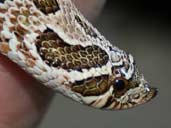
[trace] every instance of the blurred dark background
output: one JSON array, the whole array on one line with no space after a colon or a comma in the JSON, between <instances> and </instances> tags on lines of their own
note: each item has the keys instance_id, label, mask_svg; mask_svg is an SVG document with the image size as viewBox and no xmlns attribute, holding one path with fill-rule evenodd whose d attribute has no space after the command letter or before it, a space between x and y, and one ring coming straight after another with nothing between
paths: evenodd
<instances>
[{"instance_id":1,"label":"blurred dark background","mask_svg":"<svg viewBox=\"0 0 171 128\"><path fill-rule=\"evenodd\" d=\"M170 10L170 2L166 0L159 1L151 0L134 0L130 1L122 0L116 1L118 0L107 0L106 8L112 8L114 10L120 10L122 12L131 16L135 15L139 17L137 18L147 18L151 20L158 19L159 21L163 21L168 23L170 20L170 15L171 17Z\"/></svg>"}]
</instances>

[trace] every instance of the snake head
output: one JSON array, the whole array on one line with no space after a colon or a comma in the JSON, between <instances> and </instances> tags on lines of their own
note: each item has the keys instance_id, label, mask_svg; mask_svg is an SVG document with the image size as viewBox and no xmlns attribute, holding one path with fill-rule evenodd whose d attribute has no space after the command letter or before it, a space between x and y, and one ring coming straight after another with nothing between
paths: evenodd
<instances>
[{"instance_id":1,"label":"snake head","mask_svg":"<svg viewBox=\"0 0 171 128\"><path fill-rule=\"evenodd\" d=\"M132 77L133 78L127 79L123 76L119 77L116 77L113 82L113 90L112 97L110 101L110 105L111 104L108 108L121 109L125 109L132 108L138 105L145 103L149 101L156 96L157 92L157 89L155 88L150 87L148 83L145 81L143 76L142 75L138 75L135 73L138 73L137 69L135 69L135 72Z\"/></svg>"},{"instance_id":2,"label":"snake head","mask_svg":"<svg viewBox=\"0 0 171 128\"><path fill-rule=\"evenodd\" d=\"M122 51L118 53L119 52L113 51L111 54L112 65L113 65L112 73L114 77L113 78L112 87L111 91L112 93L105 106L104 107L104 108L111 109L125 109L132 108L138 105L145 103L149 101L156 96L157 92L157 89L155 88L150 87L146 80L145 80L143 75L139 72L132 55L129 54Z\"/></svg>"},{"instance_id":3,"label":"snake head","mask_svg":"<svg viewBox=\"0 0 171 128\"><path fill-rule=\"evenodd\" d=\"M112 110L119 110L132 108L141 104L145 103L149 101L156 96L157 92L157 89L150 87L146 80L145 80L143 75L139 71L132 56L132 55L123 51L119 49L115 48L116 49L110 51L109 57L110 63L111 65L107 68L110 68L111 73L107 75L102 75L98 77L93 77L90 79L85 80L77 82L72 87L72 91L77 93L80 94L81 100L82 98L82 103L87 104L90 106L97 108L107 109Z\"/></svg>"}]
</instances>

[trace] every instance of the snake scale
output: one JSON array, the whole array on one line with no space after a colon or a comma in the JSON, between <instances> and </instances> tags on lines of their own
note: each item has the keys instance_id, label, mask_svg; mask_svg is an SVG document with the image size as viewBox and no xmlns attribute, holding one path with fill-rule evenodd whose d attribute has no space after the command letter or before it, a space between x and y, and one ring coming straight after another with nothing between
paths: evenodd
<instances>
[{"instance_id":1,"label":"snake scale","mask_svg":"<svg viewBox=\"0 0 171 128\"><path fill-rule=\"evenodd\" d=\"M100 34L97 29L92 26L79 11L72 2L71 0L6 0L5 2L0 4L0 53L4 55L17 64L24 70L44 85L55 90L56 90L78 102L97 108L105 109L118 110L132 108L140 104L142 104L150 100L156 96L157 90L149 86L147 82L139 71L131 54L124 51L113 45Z\"/></svg>"}]
</instances>

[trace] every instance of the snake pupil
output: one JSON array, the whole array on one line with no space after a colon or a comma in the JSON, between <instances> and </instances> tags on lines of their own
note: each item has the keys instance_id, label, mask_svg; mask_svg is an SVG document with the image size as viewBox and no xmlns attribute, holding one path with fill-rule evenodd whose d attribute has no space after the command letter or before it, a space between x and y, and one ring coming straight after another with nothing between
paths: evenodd
<instances>
[{"instance_id":1,"label":"snake pupil","mask_svg":"<svg viewBox=\"0 0 171 128\"><path fill-rule=\"evenodd\" d=\"M124 90L125 86L125 82L123 80L117 79L116 79L114 84L114 88L118 91L120 91Z\"/></svg>"}]
</instances>

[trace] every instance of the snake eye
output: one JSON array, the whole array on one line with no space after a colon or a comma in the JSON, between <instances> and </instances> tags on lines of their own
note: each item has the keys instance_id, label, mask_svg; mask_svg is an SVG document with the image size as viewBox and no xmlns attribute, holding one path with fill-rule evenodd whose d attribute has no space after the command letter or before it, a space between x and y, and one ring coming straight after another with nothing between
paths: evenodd
<instances>
[{"instance_id":1,"label":"snake eye","mask_svg":"<svg viewBox=\"0 0 171 128\"><path fill-rule=\"evenodd\" d=\"M125 89L125 84L126 84L124 80L120 79L116 79L114 83L114 87L117 91L121 91Z\"/></svg>"},{"instance_id":2,"label":"snake eye","mask_svg":"<svg viewBox=\"0 0 171 128\"><path fill-rule=\"evenodd\" d=\"M125 79L121 77L122 78L117 78L115 79L113 84L115 96L118 97L119 97L125 93L129 87L128 86L128 81Z\"/></svg>"}]
</instances>

